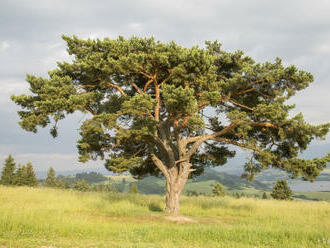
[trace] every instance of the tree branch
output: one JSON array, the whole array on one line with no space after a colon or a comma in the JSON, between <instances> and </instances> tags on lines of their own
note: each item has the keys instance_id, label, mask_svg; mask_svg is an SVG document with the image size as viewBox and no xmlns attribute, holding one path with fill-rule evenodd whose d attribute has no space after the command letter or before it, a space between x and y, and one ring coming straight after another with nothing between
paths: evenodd
<instances>
[{"instance_id":1,"label":"tree branch","mask_svg":"<svg viewBox=\"0 0 330 248\"><path fill-rule=\"evenodd\" d=\"M160 170L166 178L169 178L169 174L166 167L160 159L153 153L151 153L151 158L154 163Z\"/></svg>"},{"instance_id":2,"label":"tree branch","mask_svg":"<svg viewBox=\"0 0 330 248\"><path fill-rule=\"evenodd\" d=\"M237 124L232 123L225 128L220 131L213 134L203 135L184 140L185 144L185 148L189 143L195 142L187 153L186 152L185 158L190 158L197 150L201 144L207 140L216 138L217 137L223 135L227 133L237 126Z\"/></svg>"},{"instance_id":3,"label":"tree branch","mask_svg":"<svg viewBox=\"0 0 330 248\"><path fill-rule=\"evenodd\" d=\"M154 81L153 78L148 81L147 82L145 85L144 90L144 92L146 92L150 84Z\"/></svg>"},{"instance_id":4,"label":"tree branch","mask_svg":"<svg viewBox=\"0 0 330 248\"><path fill-rule=\"evenodd\" d=\"M123 96L127 96L127 94L123 91L121 87L115 84L109 82L105 83L108 85L106 86L112 87L118 90Z\"/></svg>"},{"instance_id":5,"label":"tree branch","mask_svg":"<svg viewBox=\"0 0 330 248\"><path fill-rule=\"evenodd\" d=\"M155 95L156 105L154 110L155 116L156 121L159 121L159 116L161 104L160 99L160 91L159 87L156 83L155 81Z\"/></svg>"},{"instance_id":6,"label":"tree branch","mask_svg":"<svg viewBox=\"0 0 330 248\"><path fill-rule=\"evenodd\" d=\"M140 67L139 65L140 69L139 73L143 75L148 78L153 80L154 78L154 76L150 74L141 66Z\"/></svg>"},{"instance_id":7,"label":"tree branch","mask_svg":"<svg viewBox=\"0 0 330 248\"><path fill-rule=\"evenodd\" d=\"M143 94L142 90L133 82L129 83L136 89L139 94Z\"/></svg>"},{"instance_id":8,"label":"tree branch","mask_svg":"<svg viewBox=\"0 0 330 248\"><path fill-rule=\"evenodd\" d=\"M278 125L266 122L265 123L259 122L254 122L249 124L252 126L261 127L269 127L277 129L281 129L280 128Z\"/></svg>"},{"instance_id":9,"label":"tree branch","mask_svg":"<svg viewBox=\"0 0 330 248\"><path fill-rule=\"evenodd\" d=\"M217 137L213 138L212 139L212 140L220 142L228 143L233 145L247 149L253 150L254 151L261 152L260 149L259 149L255 146L249 145L251 144L246 144L240 143L236 141L225 138Z\"/></svg>"},{"instance_id":10,"label":"tree branch","mask_svg":"<svg viewBox=\"0 0 330 248\"><path fill-rule=\"evenodd\" d=\"M250 92L254 91L264 86L265 85L270 84L275 82L265 82L253 88L247 89L240 92L232 93L235 95L240 95Z\"/></svg>"},{"instance_id":11,"label":"tree branch","mask_svg":"<svg viewBox=\"0 0 330 248\"><path fill-rule=\"evenodd\" d=\"M245 105L239 103L232 99L229 99L228 101L235 105L248 110L253 111L253 108L251 108Z\"/></svg>"}]
</instances>

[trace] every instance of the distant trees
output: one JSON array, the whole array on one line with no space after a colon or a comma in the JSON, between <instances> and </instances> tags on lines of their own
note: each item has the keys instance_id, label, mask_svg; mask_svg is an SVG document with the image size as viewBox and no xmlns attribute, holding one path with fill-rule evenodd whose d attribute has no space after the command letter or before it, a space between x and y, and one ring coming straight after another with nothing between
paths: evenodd
<instances>
[{"instance_id":1,"label":"distant trees","mask_svg":"<svg viewBox=\"0 0 330 248\"><path fill-rule=\"evenodd\" d=\"M10 154L5 161L0 181L2 185L13 185L15 180L15 173L16 165L12 156Z\"/></svg>"},{"instance_id":2,"label":"distant trees","mask_svg":"<svg viewBox=\"0 0 330 248\"><path fill-rule=\"evenodd\" d=\"M101 174L96 172L82 173L78 173L74 176L70 175L69 176L59 175L57 177L55 171L51 166L47 172L47 176L43 184L44 186L49 187L54 187L64 189L72 189L87 192L85 191L108 192L117 192L117 189L110 186L110 183L104 184L93 184L95 183L107 180L107 177Z\"/></svg>"},{"instance_id":3,"label":"distant trees","mask_svg":"<svg viewBox=\"0 0 330 248\"><path fill-rule=\"evenodd\" d=\"M24 170L23 168L24 175L23 173L23 185L30 186L36 186L38 185L38 181L35 173L31 162L30 162L25 166L23 166Z\"/></svg>"},{"instance_id":4,"label":"distant trees","mask_svg":"<svg viewBox=\"0 0 330 248\"><path fill-rule=\"evenodd\" d=\"M5 161L1 177L1 184L4 185L28 186L36 186L38 185L38 181L31 162L27 163L25 166L19 165L16 170L16 164L13 157L10 154Z\"/></svg>"},{"instance_id":5,"label":"distant trees","mask_svg":"<svg viewBox=\"0 0 330 248\"><path fill-rule=\"evenodd\" d=\"M215 196L221 197L225 196L225 191L222 185L221 187L221 184L217 183L214 187L212 191L214 197Z\"/></svg>"},{"instance_id":6,"label":"distant trees","mask_svg":"<svg viewBox=\"0 0 330 248\"><path fill-rule=\"evenodd\" d=\"M25 167L21 166L23 165L18 165L17 171L16 172L14 176L14 184L12 185L23 186L24 184L24 180L23 180L25 176L24 177L25 173Z\"/></svg>"},{"instance_id":7,"label":"distant trees","mask_svg":"<svg viewBox=\"0 0 330 248\"><path fill-rule=\"evenodd\" d=\"M263 192L262 199L268 199L266 192Z\"/></svg>"},{"instance_id":8,"label":"distant trees","mask_svg":"<svg viewBox=\"0 0 330 248\"><path fill-rule=\"evenodd\" d=\"M273 189L272 193L271 191L271 195L274 199L283 200L292 200L293 193L288 185L286 180L278 180L274 186Z\"/></svg>"},{"instance_id":9,"label":"distant trees","mask_svg":"<svg viewBox=\"0 0 330 248\"><path fill-rule=\"evenodd\" d=\"M32 186L30 187L36 186L38 185L38 181L35 174L32 164L29 162L26 166L19 165L16 172L14 176L14 184L12 185L21 186Z\"/></svg>"},{"instance_id":10,"label":"distant trees","mask_svg":"<svg viewBox=\"0 0 330 248\"><path fill-rule=\"evenodd\" d=\"M51 166L47 172L47 176L44 182L44 186L49 187L55 187L65 189L70 189L70 188L82 191L87 191L91 190L92 191L105 192L114 191L111 189L110 191L110 186L101 184L95 185L91 187L89 184L93 184L107 180L107 177L106 177L100 173L95 172L83 173L78 173L74 176L70 175L69 176L59 175L57 177L55 171Z\"/></svg>"},{"instance_id":11,"label":"distant trees","mask_svg":"<svg viewBox=\"0 0 330 248\"><path fill-rule=\"evenodd\" d=\"M50 187L54 187L58 186L57 183L56 177L55 174L55 170L51 167L50 167L47 173L47 175L46 179L44 183L45 186Z\"/></svg>"},{"instance_id":12,"label":"distant trees","mask_svg":"<svg viewBox=\"0 0 330 248\"><path fill-rule=\"evenodd\" d=\"M107 177L106 177L100 173L94 172L91 172L87 173L77 173L76 176L75 176L77 180L82 180L82 179L89 183L95 183L107 180Z\"/></svg>"},{"instance_id":13,"label":"distant trees","mask_svg":"<svg viewBox=\"0 0 330 248\"><path fill-rule=\"evenodd\" d=\"M186 193L187 196L198 196L201 194L197 192L198 191L192 190L187 190Z\"/></svg>"},{"instance_id":14,"label":"distant trees","mask_svg":"<svg viewBox=\"0 0 330 248\"><path fill-rule=\"evenodd\" d=\"M84 191L85 192L90 190L90 188L87 182L83 179L81 180L76 180L73 186L73 189L80 191Z\"/></svg>"}]
</instances>

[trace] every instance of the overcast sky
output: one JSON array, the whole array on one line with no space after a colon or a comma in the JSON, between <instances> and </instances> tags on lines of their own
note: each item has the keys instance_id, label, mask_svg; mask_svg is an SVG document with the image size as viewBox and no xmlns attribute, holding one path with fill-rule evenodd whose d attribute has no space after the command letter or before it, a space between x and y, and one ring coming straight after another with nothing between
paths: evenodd
<instances>
[{"instance_id":1,"label":"overcast sky","mask_svg":"<svg viewBox=\"0 0 330 248\"><path fill-rule=\"evenodd\" d=\"M281 57L285 64L293 64L312 73L316 81L307 89L296 95L290 102L298 104L296 112L303 112L306 120L314 124L330 122L330 14L330 0L292 0L288 1L242 0L121 0L97 0L0 0L0 7L0 144L0 164L10 152L21 163L32 162L37 170L46 170L51 165L57 170L69 170L87 167L77 162L76 141L78 137L78 128L83 116L75 115L60 123L59 138L53 139L47 130L41 130L36 134L25 132L18 127L17 107L8 99L11 94L27 93L28 85L25 81L25 73L45 76L48 70L54 69L57 61L67 60L66 47L61 35L77 35L82 38L115 38L119 35L144 37L152 36L161 41L174 41L186 47L197 45L203 46L205 40L218 40L226 51L242 50L259 62L272 61L277 57ZM330 151L330 137L325 141L314 145L315 150ZM102 166L100 161L88 164L88 166Z\"/></svg>"}]
</instances>

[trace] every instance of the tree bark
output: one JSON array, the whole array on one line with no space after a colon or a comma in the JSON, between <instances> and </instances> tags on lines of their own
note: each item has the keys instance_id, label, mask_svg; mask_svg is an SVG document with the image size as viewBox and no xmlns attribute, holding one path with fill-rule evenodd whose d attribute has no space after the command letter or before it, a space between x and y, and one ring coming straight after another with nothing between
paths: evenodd
<instances>
[{"instance_id":1,"label":"tree bark","mask_svg":"<svg viewBox=\"0 0 330 248\"><path fill-rule=\"evenodd\" d=\"M179 183L172 182L169 180L167 180L166 183L166 213L168 213L172 215L179 215L180 211L180 197L183 187L179 187L181 186L177 184Z\"/></svg>"},{"instance_id":2,"label":"tree bark","mask_svg":"<svg viewBox=\"0 0 330 248\"><path fill-rule=\"evenodd\" d=\"M180 213L180 197L184 187L187 181L190 171L191 164L186 162L184 162L178 167L174 167L170 169L169 170L168 177L166 177L166 213L173 215L179 215Z\"/></svg>"},{"instance_id":3,"label":"tree bark","mask_svg":"<svg viewBox=\"0 0 330 248\"><path fill-rule=\"evenodd\" d=\"M165 208L166 213L173 215L180 215L180 197L183 189L187 181L189 175L192 170L191 169L192 163L187 162L187 158L181 161L179 160L173 163L172 166L166 166L153 152L151 157L154 163L160 170L166 178L166 210Z\"/></svg>"}]
</instances>

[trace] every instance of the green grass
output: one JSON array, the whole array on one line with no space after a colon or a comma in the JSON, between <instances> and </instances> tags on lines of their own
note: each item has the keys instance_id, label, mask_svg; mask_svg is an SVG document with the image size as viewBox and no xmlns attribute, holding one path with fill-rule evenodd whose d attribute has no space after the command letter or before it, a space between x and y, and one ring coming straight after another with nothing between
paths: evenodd
<instances>
[{"instance_id":1,"label":"green grass","mask_svg":"<svg viewBox=\"0 0 330 248\"><path fill-rule=\"evenodd\" d=\"M202 197L183 197L181 207L183 215L191 218L193 222L181 223L176 223L167 219L165 213L158 211L164 208L163 197L152 195L109 194L101 193L85 193L52 189L18 187L20 188L0 187L0 247L40 247L44 246L61 247L223 247L249 247L253 248L270 247L286 247L290 248L317 247L330 247L330 203L326 202L261 200L249 198L236 199L229 197L222 198Z\"/></svg>"}]
</instances>

